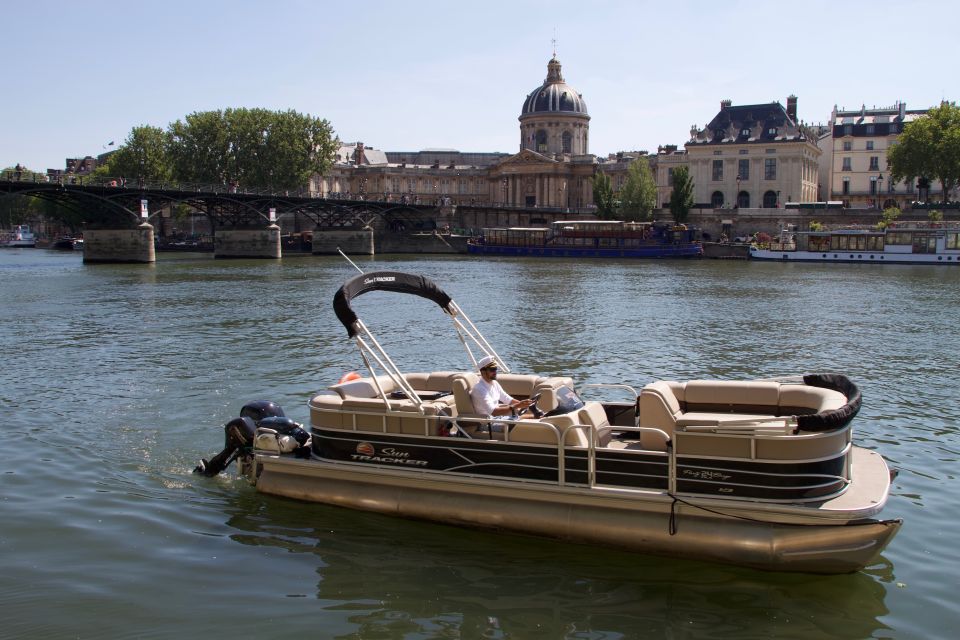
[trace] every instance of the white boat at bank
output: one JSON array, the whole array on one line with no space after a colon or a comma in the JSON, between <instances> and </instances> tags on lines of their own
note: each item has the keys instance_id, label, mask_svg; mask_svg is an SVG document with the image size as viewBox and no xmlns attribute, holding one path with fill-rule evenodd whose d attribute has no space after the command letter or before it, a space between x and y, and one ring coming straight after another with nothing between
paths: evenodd
<instances>
[{"instance_id":1,"label":"white boat at bank","mask_svg":"<svg viewBox=\"0 0 960 640\"><path fill-rule=\"evenodd\" d=\"M914 264L960 264L960 226L940 226L900 223L884 230L870 229L839 229L830 231L782 232L780 238L764 246L753 245L750 250L750 259L763 260L820 262L848 262Z\"/></svg>"},{"instance_id":2,"label":"white boat at bank","mask_svg":"<svg viewBox=\"0 0 960 640\"><path fill-rule=\"evenodd\" d=\"M306 428L290 420L274 402L251 402L225 428L225 449L195 471L214 476L237 458L241 470L262 493L450 524L517 532L649 553L739 564L763 569L828 573L854 572L871 562L899 530L901 520L876 520L888 497L891 474L880 453L854 446L851 423L862 401L857 387L844 376L825 374L773 380L731 381L703 380L650 382L637 391L627 385L576 385L569 376L512 373L460 307L429 278L400 272L381 271L350 278L333 297L336 315L358 347L370 375L342 381L310 399L310 425ZM415 295L434 302L450 317L467 358L441 354L445 366L457 361L464 368L402 373L350 306L353 298L376 291ZM535 417L489 420L475 412L470 397L480 357L490 355L502 365L498 381L512 397L533 399ZM629 394L624 401L599 401L580 398L598 386Z\"/></svg>"},{"instance_id":3,"label":"white boat at bank","mask_svg":"<svg viewBox=\"0 0 960 640\"><path fill-rule=\"evenodd\" d=\"M10 231L0 232L0 247L8 247L13 248L22 247L31 248L36 246L36 240L34 235L28 225L18 225Z\"/></svg>"}]
</instances>

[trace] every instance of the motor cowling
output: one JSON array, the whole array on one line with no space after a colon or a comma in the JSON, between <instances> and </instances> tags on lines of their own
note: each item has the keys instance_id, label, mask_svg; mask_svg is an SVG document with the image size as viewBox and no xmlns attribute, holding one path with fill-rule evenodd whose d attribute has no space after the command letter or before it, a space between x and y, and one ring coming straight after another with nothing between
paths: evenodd
<instances>
[{"instance_id":1,"label":"motor cowling","mask_svg":"<svg viewBox=\"0 0 960 640\"><path fill-rule=\"evenodd\" d=\"M269 417L286 417L283 409L277 404L271 401L261 400L248 403L241 408L240 416L251 418L255 423Z\"/></svg>"},{"instance_id":2,"label":"motor cowling","mask_svg":"<svg viewBox=\"0 0 960 640\"><path fill-rule=\"evenodd\" d=\"M224 449L210 460L202 459L193 471L209 477L216 476L239 456L251 456L257 437L258 427L262 424L268 429L293 438L301 449L310 436L298 424L286 417L281 406L271 401L259 400L243 405L240 416L228 422L224 427ZM294 428L300 429L298 434Z\"/></svg>"},{"instance_id":3,"label":"motor cowling","mask_svg":"<svg viewBox=\"0 0 960 640\"><path fill-rule=\"evenodd\" d=\"M254 440L254 450L281 453L294 453L303 457L309 457L309 451L310 435L304 430L300 424L286 417L273 416L262 419L257 423L256 434Z\"/></svg>"}]
</instances>

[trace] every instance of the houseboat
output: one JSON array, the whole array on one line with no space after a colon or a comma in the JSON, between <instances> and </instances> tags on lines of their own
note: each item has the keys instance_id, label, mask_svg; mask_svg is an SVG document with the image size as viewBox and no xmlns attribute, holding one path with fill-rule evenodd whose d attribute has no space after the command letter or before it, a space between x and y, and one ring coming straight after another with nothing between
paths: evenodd
<instances>
[{"instance_id":1,"label":"houseboat","mask_svg":"<svg viewBox=\"0 0 960 640\"><path fill-rule=\"evenodd\" d=\"M555 221L548 227L483 228L481 236L469 240L468 253L491 255L596 258L636 258L697 257L702 255L702 246L695 238L695 230L686 226L645 222L629 222L612 220Z\"/></svg>"},{"instance_id":2,"label":"houseboat","mask_svg":"<svg viewBox=\"0 0 960 640\"><path fill-rule=\"evenodd\" d=\"M17 225L10 231L0 232L0 247L9 247L13 248L20 247L36 247L36 238L28 225Z\"/></svg>"},{"instance_id":3,"label":"houseboat","mask_svg":"<svg viewBox=\"0 0 960 640\"><path fill-rule=\"evenodd\" d=\"M750 248L750 257L757 260L915 264L960 264L960 226L910 223L900 223L884 229L839 229L828 231L782 231L779 237L765 246L755 245Z\"/></svg>"},{"instance_id":4,"label":"houseboat","mask_svg":"<svg viewBox=\"0 0 960 640\"><path fill-rule=\"evenodd\" d=\"M379 271L350 278L334 295L333 308L368 369L365 375L353 372L309 399L310 424L296 424L272 401L254 401L244 406L239 417L226 423L224 450L198 465L195 472L215 476L233 461L261 493L461 526L514 532L646 553L730 563L771 570L828 573L853 572L871 563L901 527L900 519L877 519L888 498L892 475L880 453L854 445L852 422L862 404L858 386L840 374L811 374L783 379L655 381L636 387L619 384L579 385L565 374L514 373L450 296L427 277L402 272ZM438 369L403 373L352 308L351 301L366 294L419 296L435 304L448 316L465 352L437 354ZM493 418L477 411L471 397L480 363L497 362L496 380L512 398L532 401L528 414ZM588 394L623 393L623 400L593 400ZM635 366L611 360L610 368ZM431 336L423 336L424 347L435 343Z\"/></svg>"}]
</instances>

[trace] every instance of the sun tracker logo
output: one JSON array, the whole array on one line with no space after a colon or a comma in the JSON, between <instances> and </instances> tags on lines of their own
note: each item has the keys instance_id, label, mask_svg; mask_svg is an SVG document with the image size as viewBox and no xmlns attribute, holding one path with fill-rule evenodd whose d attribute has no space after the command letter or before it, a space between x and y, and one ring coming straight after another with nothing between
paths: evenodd
<instances>
[{"instance_id":1,"label":"sun tracker logo","mask_svg":"<svg viewBox=\"0 0 960 640\"><path fill-rule=\"evenodd\" d=\"M375 449L371 443L365 442L361 442L357 444L356 450L357 454L365 456L373 456L375 453Z\"/></svg>"},{"instance_id":2,"label":"sun tracker logo","mask_svg":"<svg viewBox=\"0 0 960 640\"><path fill-rule=\"evenodd\" d=\"M362 462L396 465L425 467L430 463L426 460L412 459L409 452L397 449L393 447L386 447L382 448L378 456L374 446L367 442L361 442L357 444L355 453L350 455L351 460Z\"/></svg>"}]
</instances>

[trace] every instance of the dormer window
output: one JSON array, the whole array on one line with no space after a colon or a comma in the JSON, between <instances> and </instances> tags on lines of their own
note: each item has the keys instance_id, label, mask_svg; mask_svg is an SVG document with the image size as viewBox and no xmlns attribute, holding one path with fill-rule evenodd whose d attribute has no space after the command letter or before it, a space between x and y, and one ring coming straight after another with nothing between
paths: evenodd
<instances>
[{"instance_id":1,"label":"dormer window","mask_svg":"<svg viewBox=\"0 0 960 640\"><path fill-rule=\"evenodd\" d=\"M741 129L741 136L745 137L749 137L750 133L750 129L748 128L745 128Z\"/></svg>"},{"instance_id":2,"label":"dormer window","mask_svg":"<svg viewBox=\"0 0 960 640\"><path fill-rule=\"evenodd\" d=\"M770 136L775 136L777 132L777 129L772 127L767 129L767 134Z\"/></svg>"}]
</instances>

